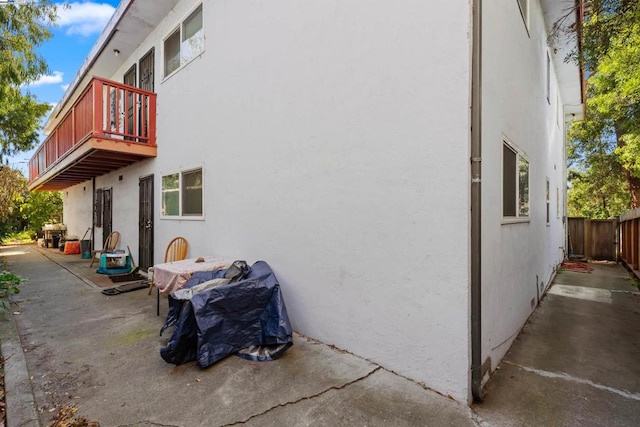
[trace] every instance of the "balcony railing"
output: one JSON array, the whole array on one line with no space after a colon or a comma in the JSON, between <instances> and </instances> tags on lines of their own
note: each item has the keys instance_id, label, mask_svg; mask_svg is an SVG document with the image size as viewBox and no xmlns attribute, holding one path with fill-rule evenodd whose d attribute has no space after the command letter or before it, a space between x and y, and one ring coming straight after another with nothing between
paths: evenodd
<instances>
[{"instance_id":1,"label":"balcony railing","mask_svg":"<svg viewBox=\"0 0 640 427\"><path fill-rule=\"evenodd\" d=\"M39 148L29 162L29 178L31 183L55 166L65 161L66 157L71 156L74 150L90 139L94 138L123 143L122 150L127 151L126 147L139 146L156 146L156 94L105 79L94 77L71 108Z\"/></svg>"}]
</instances>

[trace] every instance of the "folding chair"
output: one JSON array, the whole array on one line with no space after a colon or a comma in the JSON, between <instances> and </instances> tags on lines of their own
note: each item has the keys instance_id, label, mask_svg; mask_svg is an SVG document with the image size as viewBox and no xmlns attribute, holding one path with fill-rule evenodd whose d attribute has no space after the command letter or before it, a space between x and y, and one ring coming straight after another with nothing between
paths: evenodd
<instances>
[{"instance_id":1,"label":"folding chair","mask_svg":"<svg viewBox=\"0 0 640 427\"><path fill-rule=\"evenodd\" d=\"M168 245L165 251L164 263L182 260L185 259L188 252L188 243L186 239L182 237L175 237ZM155 284L154 279L154 271L153 267L149 267L148 272L151 277L148 295L150 295ZM158 288L157 293L157 314L159 317L160 297L160 292Z\"/></svg>"},{"instance_id":2,"label":"folding chair","mask_svg":"<svg viewBox=\"0 0 640 427\"><path fill-rule=\"evenodd\" d=\"M103 253L108 253L113 252L116 248L119 242L120 237L120 233L117 231L112 231L107 237L104 244L103 249L97 250L93 250L91 254L91 260L90 267L92 267L97 254L99 259Z\"/></svg>"}]
</instances>

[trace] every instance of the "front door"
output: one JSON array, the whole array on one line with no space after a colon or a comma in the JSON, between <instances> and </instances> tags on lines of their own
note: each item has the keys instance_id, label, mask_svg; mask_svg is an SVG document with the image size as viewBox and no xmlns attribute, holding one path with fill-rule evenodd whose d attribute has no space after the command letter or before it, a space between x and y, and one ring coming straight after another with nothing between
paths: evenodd
<instances>
[{"instance_id":1,"label":"front door","mask_svg":"<svg viewBox=\"0 0 640 427\"><path fill-rule=\"evenodd\" d=\"M146 53L144 57L140 59L139 64L139 88L150 92L154 92L154 50L153 48Z\"/></svg>"},{"instance_id":2,"label":"front door","mask_svg":"<svg viewBox=\"0 0 640 427\"><path fill-rule=\"evenodd\" d=\"M152 47L139 62L139 78L138 87L143 90L154 92L154 60L155 52ZM147 104L148 100L143 97L145 104L141 110L146 113L144 117L140 117L139 123L141 136L148 137L148 129L147 124L149 120L148 113L149 109Z\"/></svg>"},{"instance_id":3,"label":"front door","mask_svg":"<svg viewBox=\"0 0 640 427\"><path fill-rule=\"evenodd\" d=\"M102 189L102 197L103 201L102 206L102 222L103 238L102 236L103 247L106 240L109 235L112 231L112 188Z\"/></svg>"},{"instance_id":4,"label":"front door","mask_svg":"<svg viewBox=\"0 0 640 427\"><path fill-rule=\"evenodd\" d=\"M147 271L149 267L153 266L153 213L154 209L153 188L153 175L140 178L139 185L139 248L138 261L140 269Z\"/></svg>"},{"instance_id":5,"label":"front door","mask_svg":"<svg viewBox=\"0 0 640 427\"><path fill-rule=\"evenodd\" d=\"M127 112L126 127L125 133L129 135L133 135L137 133L134 127L136 103L136 97L132 91L126 91L126 108ZM136 65L134 64L125 74L122 82L126 85L135 87L137 82L136 75ZM125 139L130 140L134 140L135 138L131 136L126 136Z\"/></svg>"}]
</instances>

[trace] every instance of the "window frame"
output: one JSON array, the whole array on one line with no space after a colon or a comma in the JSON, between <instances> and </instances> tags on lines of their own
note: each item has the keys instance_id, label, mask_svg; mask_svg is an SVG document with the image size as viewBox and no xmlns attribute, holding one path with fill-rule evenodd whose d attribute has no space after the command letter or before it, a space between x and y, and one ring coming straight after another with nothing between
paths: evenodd
<instances>
[{"instance_id":1,"label":"window frame","mask_svg":"<svg viewBox=\"0 0 640 427\"><path fill-rule=\"evenodd\" d=\"M162 40L162 58L163 82L178 72L205 52L204 21L204 10L203 6L204 2L201 2L187 12L178 25L174 26ZM179 63L177 67L168 73L167 72L167 66L166 45L167 41L177 35L178 41L178 57ZM202 32L202 46L198 53L192 55L188 58L183 57L182 47L184 43L196 36L198 32ZM184 40L185 27L185 23L192 18L199 8L202 19L201 26L199 30L195 32L193 36L185 40Z\"/></svg>"},{"instance_id":2,"label":"window frame","mask_svg":"<svg viewBox=\"0 0 640 427\"><path fill-rule=\"evenodd\" d=\"M205 220L205 215L204 203L205 187L204 178L205 176L203 164L195 167L186 168L161 174L160 179L160 219L179 220ZM184 175L192 173L199 171L201 175L201 187L200 191L201 199L201 214L184 214L184 196L185 192L184 181ZM178 185L177 189L178 197L177 203L178 209L178 215L171 215L165 214L165 195L164 178L172 175L178 175Z\"/></svg>"},{"instance_id":3,"label":"window frame","mask_svg":"<svg viewBox=\"0 0 640 427\"><path fill-rule=\"evenodd\" d=\"M505 137L502 138L502 153L501 168L502 172L501 181L501 212L502 224L521 223L530 222L531 218L531 202L530 200L531 190L530 186L531 182L531 167L529 159L524 152L517 147ZM513 178L514 190L515 216L505 215L505 175L504 152L505 147L515 154L515 164L513 170L515 170ZM522 161L526 162L527 168L527 180L526 185L527 197L527 214L523 216L519 205L522 197L519 176L520 165Z\"/></svg>"}]
</instances>

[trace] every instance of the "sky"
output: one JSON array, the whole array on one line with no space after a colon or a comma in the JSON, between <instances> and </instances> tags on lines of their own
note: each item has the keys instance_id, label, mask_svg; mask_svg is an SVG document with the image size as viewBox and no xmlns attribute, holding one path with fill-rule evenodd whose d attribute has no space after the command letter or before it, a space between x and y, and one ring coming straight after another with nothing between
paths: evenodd
<instances>
[{"instance_id":1,"label":"sky","mask_svg":"<svg viewBox=\"0 0 640 427\"><path fill-rule=\"evenodd\" d=\"M114 12L120 0L83 1L79 0L70 0L68 8L58 7L58 14L59 18L55 27L50 27L53 36L36 50L46 61L50 71L38 80L22 89L35 95L40 102L46 102L53 106L59 102L89 52ZM29 152L21 153L9 158L9 164L16 169L21 169L26 177L28 168L27 163L36 149ZM55 1L58 6L64 2Z\"/></svg>"}]
</instances>

